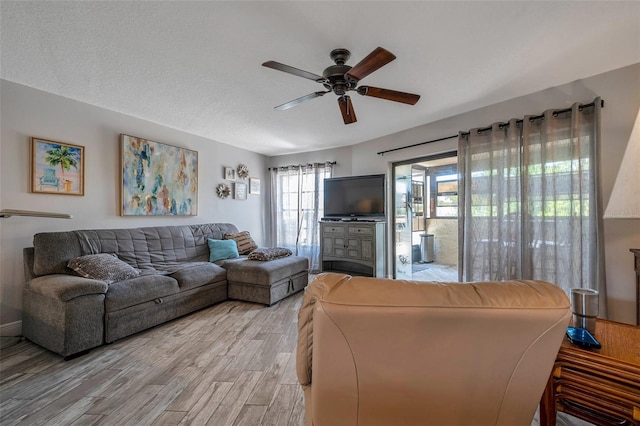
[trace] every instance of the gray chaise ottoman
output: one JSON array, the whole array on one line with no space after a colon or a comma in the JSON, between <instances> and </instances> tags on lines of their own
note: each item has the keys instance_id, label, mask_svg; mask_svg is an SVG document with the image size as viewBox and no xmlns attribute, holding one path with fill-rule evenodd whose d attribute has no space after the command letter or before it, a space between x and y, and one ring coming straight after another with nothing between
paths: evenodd
<instances>
[{"instance_id":1,"label":"gray chaise ottoman","mask_svg":"<svg viewBox=\"0 0 640 426\"><path fill-rule=\"evenodd\" d=\"M229 299L236 299L264 304L269 306L274 304L286 297L303 289L308 284L308 258L299 256L290 256L267 261L260 261L244 259L231 259L224 262L224 267L227 271L228 295Z\"/></svg>"}]
</instances>

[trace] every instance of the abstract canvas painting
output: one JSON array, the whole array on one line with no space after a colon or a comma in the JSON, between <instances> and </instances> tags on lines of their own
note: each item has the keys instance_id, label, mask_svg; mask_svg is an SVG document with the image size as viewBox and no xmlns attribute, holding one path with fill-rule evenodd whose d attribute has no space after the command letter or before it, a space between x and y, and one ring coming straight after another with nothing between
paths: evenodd
<instances>
[{"instance_id":1,"label":"abstract canvas painting","mask_svg":"<svg viewBox=\"0 0 640 426\"><path fill-rule=\"evenodd\" d=\"M121 215L193 215L197 215L198 175L198 152L190 150L123 134L121 138L121 171L122 175L121 200Z\"/></svg>"},{"instance_id":2,"label":"abstract canvas painting","mask_svg":"<svg viewBox=\"0 0 640 426\"><path fill-rule=\"evenodd\" d=\"M65 143L37 138L31 138L31 192L66 195L84 195L84 147Z\"/></svg>"}]
</instances>

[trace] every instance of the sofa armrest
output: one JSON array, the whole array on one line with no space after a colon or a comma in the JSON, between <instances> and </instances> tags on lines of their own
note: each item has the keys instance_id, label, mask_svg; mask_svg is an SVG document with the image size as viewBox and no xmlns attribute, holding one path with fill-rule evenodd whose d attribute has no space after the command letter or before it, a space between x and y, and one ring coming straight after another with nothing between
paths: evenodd
<instances>
[{"instance_id":1,"label":"sofa armrest","mask_svg":"<svg viewBox=\"0 0 640 426\"><path fill-rule=\"evenodd\" d=\"M95 294L106 294L109 285L103 281L85 278L77 276L62 274L53 274L38 277L31 280L26 284L29 290L40 295L57 299L65 302L80 296Z\"/></svg>"},{"instance_id":2,"label":"sofa armrest","mask_svg":"<svg viewBox=\"0 0 640 426\"><path fill-rule=\"evenodd\" d=\"M312 372L313 331L313 315L316 305L316 301L320 300L323 296L333 288L337 286L350 277L349 275L332 273L323 273L316 276L310 284L306 287L303 299L298 315L298 337L297 346L296 367L299 383L303 386L307 386L311 384Z\"/></svg>"}]
</instances>

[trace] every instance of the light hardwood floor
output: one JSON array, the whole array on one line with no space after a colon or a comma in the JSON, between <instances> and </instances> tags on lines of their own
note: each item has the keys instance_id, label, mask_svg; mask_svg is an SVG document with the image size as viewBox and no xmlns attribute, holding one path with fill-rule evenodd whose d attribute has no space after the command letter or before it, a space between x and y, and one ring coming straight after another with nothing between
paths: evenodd
<instances>
[{"instance_id":1,"label":"light hardwood floor","mask_svg":"<svg viewBox=\"0 0 640 426\"><path fill-rule=\"evenodd\" d=\"M297 314L303 294L299 293L272 307L237 301L227 301L111 344L91 350L89 354L65 362L61 357L24 340L0 352L0 425L205 425L265 425L300 426L305 424L303 396L295 374L295 349L297 333ZM587 425L560 415L558 425ZM537 417L531 425L538 425Z\"/></svg>"},{"instance_id":2,"label":"light hardwood floor","mask_svg":"<svg viewBox=\"0 0 640 426\"><path fill-rule=\"evenodd\" d=\"M2 351L0 366L0 421L1 425L178 425L304 425L303 395L295 375L295 349L297 333L297 314L302 296L301 292L272 307L237 301L227 301L112 344L94 349L88 354L66 362L62 358L27 341L23 341Z\"/></svg>"}]
</instances>

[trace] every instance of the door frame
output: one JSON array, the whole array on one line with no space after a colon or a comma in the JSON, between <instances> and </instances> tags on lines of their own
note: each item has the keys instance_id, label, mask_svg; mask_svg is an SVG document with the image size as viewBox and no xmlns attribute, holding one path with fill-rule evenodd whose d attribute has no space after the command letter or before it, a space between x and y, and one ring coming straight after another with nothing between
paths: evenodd
<instances>
[{"instance_id":1,"label":"door frame","mask_svg":"<svg viewBox=\"0 0 640 426\"><path fill-rule=\"evenodd\" d=\"M391 278L396 279L396 247L395 234L396 220L395 216L396 208L396 200L395 187L396 175L395 171L397 166L408 165L427 161L431 161L458 156L458 150L455 149L436 154L422 156L410 159L392 162L387 163L390 177L387 187L387 206L389 213L387 220L387 228L388 240L387 253L388 271L387 275Z\"/></svg>"}]
</instances>

